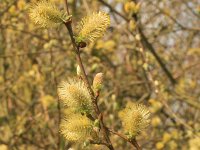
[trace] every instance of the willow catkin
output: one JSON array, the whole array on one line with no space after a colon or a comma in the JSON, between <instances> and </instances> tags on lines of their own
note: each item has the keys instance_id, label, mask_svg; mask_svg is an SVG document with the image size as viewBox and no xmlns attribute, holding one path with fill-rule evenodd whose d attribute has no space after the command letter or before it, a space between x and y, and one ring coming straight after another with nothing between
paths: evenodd
<instances>
[{"instance_id":1,"label":"willow catkin","mask_svg":"<svg viewBox=\"0 0 200 150\"><path fill-rule=\"evenodd\" d=\"M64 118L61 122L60 127L60 131L62 135L67 139L65 140L77 142L81 142L89 138L92 133L93 129L93 122L85 116L83 115L78 114L74 114L65 120Z\"/></svg>"},{"instance_id":2,"label":"willow catkin","mask_svg":"<svg viewBox=\"0 0 200 150\"><path fill-rule=\"evenodd\" d=\"M131 103L131 102L127 104L126 108L123 109L119 114L119 116L122 122L123 129L124 129L126 133L129 138L133 138L139 134L142 131L149 125L149 119L150 113L146 106L142 105L143 104Z\"/></svg>"},{"instance_id":3,"label":"willow catkin","mask_svg":"<svg viewBox=\"0 0 200 150\"><path fill-rule=\"evenodd\" d=\"M74 108L77 111L83 113L91 113L93 109L92 105L92 101L89 93L87 88L82 80L76 79L70 79L67 81L63 81L58 87L58 95L63 104L66 106Z\"/></svg>"},{"instance_id":4,"label":"willow catkin","mask_svg":"<svg viewBox=\"0 0 200 150\"><path fill-rule=\"evenodd\" d=\"M102 37L106 30L110 24L110 16L107 14L103 12L95 12L92 14L87 16L82 19L78 26L78 29L79 31L77 36L76 39L77 42L92 42L98 38Z\"/></svg>"},{"instance_id":5,"label":"willow catkin","mask_svg":"<svg viewBox=\"0 0 200 150\"><path fill-rule=\"evenodd\" d=\"M52 27L56 27L63 23L63 22L67 20L68 16L62 11L57 8L55 4L47 0L44 0L30 4L29 10L29 14L30 18L33 22L41 27L47 28Z\"/></svg>"}]
</instances>

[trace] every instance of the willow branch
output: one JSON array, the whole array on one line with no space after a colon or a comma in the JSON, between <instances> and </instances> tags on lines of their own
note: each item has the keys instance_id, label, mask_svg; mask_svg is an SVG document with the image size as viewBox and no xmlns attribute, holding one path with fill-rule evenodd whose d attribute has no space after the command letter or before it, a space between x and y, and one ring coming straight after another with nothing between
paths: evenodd
<instances>
[{"instance_id":1,"label":"willow branch","mask_svg":"<svg viewBox=\"0 0 200 150\"><path fill-rule=\"evenodd\" d=\"M108 131L118 136L128 142L138 150L142 150L138 143L137 144L137 140L135 139L130 139L132 140L129 139L125 136L111 129L107 129L110 130Z\"/></svg>"},{"instance_id":2,"label":"willow branch","mask_svg":"<svg viewBox=\"0 0 200 150\"><path fill-rule=\"evenodd\" d=\"M162 60L156 52L156 51L152 45L151 43L150 45L150 43L144 34L141 28L139 26L138 28L139 32L141 36L141 41L142 45L148 49L153 55L156 59L159 64L169 79L172 84L175 84L176 82L176 81L169 70L168 70L166 66L163 62Z\"/></svg>"},{"instance_id":3,"label":"willow branch","mask_svg":"<svg viewBox=\"0 0 200 150\"><path fill-rule=\"evenodd\" d=\"M141 39L143 46L147 48L152 54L155 58L157 62L158 62L160 66L167 76L172 84L175 84L176 82L177 81L173 78L172 73L171 73L163 62L159 55L157 53L155 49L152 45L148 40L146 36L144 34L141 28L142 27L139 27L139 31L141 35L141 38L143 39ZM104 5L109 8L111 12L113 12L119 16L127 22L131 21L130 20L115 9L109 4L103 0L99 0L99 2L100 2Z\"/></svg>"},{"instance_id":4,"label":"willow branch","mask_svg":"<svg viewBox=\"0 0 200 150\"><path fill-rule=\"evenodd\" d=\"M115 150L114 149L111 142L109 137L109 133L106 128L104 124L102 115L97 104L97 99L92 89L87 76L82 61L80 54L79 46L77 45L75 41L73 32L71 24L72 23L70 19L69 21L64 23L66 27L68 30L72 43L77 60L83 75L83 79L86 85L91 97L93 104L93 106L97 116L101 116L100 119L100 123L102 132L105 139L107 143L107 147L111 150Z\"/></svg>"}]
</instances>

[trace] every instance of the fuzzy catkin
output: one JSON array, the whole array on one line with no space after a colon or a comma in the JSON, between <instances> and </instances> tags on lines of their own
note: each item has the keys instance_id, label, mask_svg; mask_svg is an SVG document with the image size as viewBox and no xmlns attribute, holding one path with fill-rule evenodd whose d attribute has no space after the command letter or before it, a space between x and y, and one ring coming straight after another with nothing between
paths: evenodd
<instances>
[{"instance_id":1,"label":"fuzzy catkin","mask_svg":"<svg viewBox=\"0 0 200 150\"><path fill-rule=\"evenodd\" d=\"M58 87L58 95L60 99L66 107L67 106L73 108L78 112L85 113L91 113L93 109L92 104L91 98L87 88L84 83L84 82L78 79L70 79L67 81L63 81Z\"/></svg>"},{"instance_id":2,"label":"fuzzy catkin","mask_svg":"<svg viewBox=\"0 0 200 150\"><path fill-rule=\"evenodd\" d=\"M49 2L51 1L45 0L44 0L34 3L31 4L29 10L29 14L30 18L33 22L41 27L47 28L52 27L56 27L63 23L63 22L67 20L68 16L62 11L57 8L54 3Z\"/></svg>"},{"instance_id":3,"label":"fuzzy catkin","mask_svg":"<svg viewBox=\"0 0 200 150\"><path fill-rule=\"evenodd\" d=\"M60 131L62 135L67 139L65 140L72 141L81 142L87 139L92 134L93 126L93 122L85 116L84 115L76 114L70 116L72 117L70 117L65 120L63 119L61 122L60 127Z\"/></svg>"},{"instance_id":4,"label":"fuzzy catkin","mask_svg":"<svg viewBox=\"0 0 200 150\"><path fill-rule=\"evenodd\" d=\"M119 116L122 122L123 128L124 129L126 133L129 138L133 138L139 134L142 131L149 125L149 119L150 113L146 106L142 105L143 104L131 103L131 102L127 104L126 108L122 110L119 114Z\"/></svg>"},{"instance_id":5,"label":"fuzzy catkin","mask_svg":"<svg viewBox=\"0 0 200 150\"><path fill-rule=\"evenodd\" d=\"M78 26L78 31L79 29L78 36L76 38L77 42L92 42L98 38L102 37L104 33L110 24L110 16L107 14L103 12L95 12L92 14L87 16L82 19Z\"/></svg>"}]
</instances>

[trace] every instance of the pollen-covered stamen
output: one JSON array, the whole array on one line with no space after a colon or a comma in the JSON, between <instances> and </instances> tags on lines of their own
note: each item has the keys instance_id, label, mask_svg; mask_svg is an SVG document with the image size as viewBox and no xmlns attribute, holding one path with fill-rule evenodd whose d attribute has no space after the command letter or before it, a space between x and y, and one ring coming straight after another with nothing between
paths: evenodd
<instances>
[{"instance_id":1,"label":"pollen-covered stamen","mask_svg":"<svg viewBox=\"0 0 200 150\"><path fill-rule=\"evenodd\" d=\"M136 136L149 125L149 118L150 114L149 111L146 106L145 106L141 104L132 103L128 103L125 109L122 110L119 114L120 120L121 118L122 124L124 129L127 134L128 138L134 138Z\"/></svg>"},{"instance_id":2,"label":"pollen-covered stamen","mask_svg":"<svg viewBox=\"0 0 200 150\"><path fill-rule=\"evenodd\" d=\"M91 42L98 38L100 38L104 33L110 24L110 16L107 14L103 12L97 12L99 13L94 13L82 19L78 26L78 29L79 31L77 36L76 39L78 43L81 42Z\"/></svg>"},{"instance_id":3,"label":"pollen-covered stamen","mask_svg":"<svg viewBox=\"0 0 200 150\"><path fill-rule=\"evenodd\" d=\"M91 100L90 95L87 88L84 83L84 82L78 79L70 79L72 80L65 81L61 83L58 87L58 95L63 104L67 106L75 108L77 112L91 113L93 109L92 105L92 101Z\"/></svg>"},{"instance_id":4,"label":"pollen-covered stamen","mask_svg":"<svg viewBox=\"0 0 200 150\"><path fill-rule=\"evenodd\" d=\"M62 120L60 126L60 130L62 135L69 141L73 141L80 142L85 140L90 137L91 134L93 129L93 122L85 116L84 115L76 114L70 116L72 117L67 118L66 120Z\"/></svg>"},{"instance_id":5,"label":"pollen-covered stamen","mask_svg":"<svg viewBox=\"0 0 200 150\"><path fill-rule=\"evenodd\" d=\"M52 3L46 0L44 0L39 2L31 4L29 10L29 15L32 21L36 24L42 27L55 27L61 24L68 19L68 16L64 12L60 10Z\"/></svg>"}]
</instances>

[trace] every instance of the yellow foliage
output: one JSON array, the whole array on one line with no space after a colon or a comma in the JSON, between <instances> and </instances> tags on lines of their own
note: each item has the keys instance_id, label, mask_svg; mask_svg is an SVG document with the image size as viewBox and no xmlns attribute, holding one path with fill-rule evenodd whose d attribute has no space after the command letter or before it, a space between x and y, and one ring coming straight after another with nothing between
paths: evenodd
<instances>
[{"instance_id":1,"label":"yellow foliage","mask_svg":"<svg viewBox=\"0 0 200 150\"><path fill-rule=\"evenodd\" d=\"M189 150L199 150L200 148L200 138L198 137L194 138L189 140Z\"/></svg>"},{"instance_id":2,"label":"yellow foliage","mask_svg":"<svg viewBox=\"0 0 200 150\"><path fill-rule=\"evenodd\" d=\"M8 146L7 145L1 144L0 146L0 150L8 150Z\"/></svg>"},{"instance_id":3,"label":"yellow foliage","mask_svg":"<svg viewBox=\"0 0 200 150\"><path fill-rule=\"evenodd\" d=\"M176 142L173 140L174 141L170 141L168 144L170 150L177 150L178 146Z\"/></svg>"},{"instance_id":4,"label":"yellow foliage","mask_svg":"<svg viewBox=\"0 0 200 150\"><path fill-rule=\"evenodd\" d=\"M86 21L81 21L83 38L89 46L80 49L80 55L92 88L92 77L98 72L106 73L103 85L103 89L100 93L97 102L107 128L113 128L118 132L130 138L136 135L142 148L150 150L158 149L165 150L200 150L198 134L200 128L198 106L200 92L199 87L199 67L200 55L198 18L200 14L200 8L195 1L189 1L189 8L184 1L171 1L167 0L155 1L142 1L141 5L131 0L104 0L120 13L119 14L96 0L68 0L70 15L72 26L74 38L81 32L76 32L75 28L82 16L87 14ZM97 141L105 140L102 135L102 128L87 120L90 114L96 119L101 116L95 113L87 87L82 81L83 75L78 67L76 76L76 69L77 63L68 31L64 25L56 30L48 29L41 29L29 20L26 9L29 5L28 2L34 3L37 8L39 2L47 4L38 9L34 9L32 16L41 18L35 22L43 25L48 22L58 25L64 21L61 17L61 12L65 17L66 7L64 0L0 0L0 80L0 150L7 150L14 147L20 150L51 149L56 149L58 124L57 92L54 80L58 82L75 76L75 81L62 85L58 91L61 96L61 113L61 117L66 121L63 127L70 140L75 141L80 138L84 141L91 131L95 130L98 136ZM144 116L146 109L129 109L127 105L121 118L117 117L117 113L129 100L148 103L150 112L154 113L151 120ZM115 149L130 149L130 145L124 140L110 133L109 136ZM70 149L88 149L97 150L106 148L100 145L84 148L76 142L69 142ZM163 63L176 80L176 85L171 84L167 73L151 49L151 45ZM150 121L150 128L138 135L137 130L141 131L146 123L142 124L142 118ZM98 90L102 84L102 78L97 78L94 84ZM141 38L142 33L138 32L139 27L146 37L147 42ZM100 9L112 15L110 19L108 14L97 13ZM105 34L103 39L99 39L95 42L89 42L104 35ZM81 115L85 114L83 119L82 116L72 118L73 115ZM86 131L83 124L89 125ZM162 102L166 103L170 108L165 107ZM112 25L106 30L112 19ZM55 4L49 6L47 1ZM121 129L120 118L123 122ZM159 92L155 92L155 85ZM64 145L69 143L60 141ZM3 145L4 141L10 145ZM136 15L138 20L133 21ZM181 121L185 124L180 126ZM177 121L175 124L172 118ZM52 50L52 54L48 50Z\"/></svg>"},{"instance_id":5,"label":"yellow foliage","mask_svg":"<svg viewBox=\"0 0 200 150\"><path fill-rule=\"evenodd\" d=\"M50 106L51 106L51 105L56 103L55 98L50 95L44 95L46 96L42 96L40 99L41 102L44 107L46 108Z\"/></svg>"},{"instance_id":6,"label":"yellow foliage","mask_svg":"<svg viewBox=\"0 0 200 150\"><path fill-rule=\"evenodd\" d=\"M149 107L151 113L155 113L159 111L163 106L162 103L157 100L153 99L150 99L149 101L151 105L150 109Z\"/></svg>"},{"instance_id":7,"label":"yellow foliage","mask_svg":"<svg viewBox=\"0 0 200 150\"><path fill-rule=\"evenodd\" d=\"M161 125L161 119L157 116L156 116L152 118L151 121L151 125L154 127L159 127L157 126Z\"/></svg>"},{"instance_id":8,"label":"yellow foliage","mask_svg":"<svg viewBox=\"0 0 200 150\"><path fill-rule=\"evenodd\" d=\"M9 12L11 15L15 15L16 13L16 7L14 5L9 8Z\"/></svg>"},{"instance_id":9,"label":"yellow foliage","mask_svg":"<svg viewBox=\"0 0 200 150\"><path fill-rule=\"evenodd\" d=\"M139 12L140 7L140 3L135 4L137 3L134 2L132 1L130 2L126 2L124 5L124 9L126 13L134 13L135 14Z\"/></svg>"},{"instance_id":10,"label":"yellow foliage","mask_svg":"<svg viewBox=\"0 0 200 150\"><path fill-rule=\"evenodd\" d=\"M160 142L156 143L156 149L158 150L162 150L164 147L164 143Z\"/></svg>"},{"instance_id":11,"label":"yellow foliage","mask_svg":"<svg viewBox=\"0 0 200 150\"><path fill-rule=\"evenodd\" d=\"M3 83L4 81L4 80L3 76L0 76L0 83Z\"/></svg>"},{"instance_id":12,"label":"yellow foliage","mask_svg":"<svg viewBox=\"0 0 200 150\"><path fill-rule=\"evenodd\" d=\"M165 143L166 143L172 138L171 134L170 134L166 132L163 134L162 142Z\"/></svg>"},{"instance_id":13,"label":"yellow foliage","mask_svg":"<svg viewBox=\"0 0 200 150\"><path fill-rule=\"evenodd\" d=\"M97 43L96 48L99 49L105 49L107 53L108 52L111 52L115 50L116 42L112 40L105 41L101 40L98 40Z\"/></svg>"},{"instance_id":14,"label":"yellow foliage","mask_svg":"<svg viewBox=\"0 0 200 150\"><path fill-rule=\"evenodd\" d=\"M196 47L198 48L191 48L187 51L187 55L196 55L194 54L199 55L200 55L200 47Z\"/></svg>"},{"instance_id":15,"label":"yellow foliage","mask_svg":"<svg viewBox=\"0 0 200 150\"><path fill-rule=\"evenodd\" d=\"M179 132L176 130L174 130L170 133L173 138L174 139L178 139L179 137Z\"/></svg>"},{"instance_id":16,"label":"yellow foliage","mask_svg":"<svg viewBox=\"0 0 200 150\"><path fill-rule=\"evenodd\" d=\"M133 20L132 19L129 23L129 27L131 31L135 31L135 30L137 26L135 21Z\"/></svg>"},{"instance_id":17,"label":"yellow foliage","mask_svg":"<svg viewBox=\"0 0 200 150\"><path fill-rule=\"evenodd\" d=\"M26 5L26 1L24 0L20 0L17 2L17 6L19 9L20 10L24 9Z\"/></svg>"}]
</instances>

